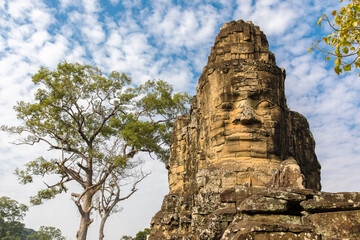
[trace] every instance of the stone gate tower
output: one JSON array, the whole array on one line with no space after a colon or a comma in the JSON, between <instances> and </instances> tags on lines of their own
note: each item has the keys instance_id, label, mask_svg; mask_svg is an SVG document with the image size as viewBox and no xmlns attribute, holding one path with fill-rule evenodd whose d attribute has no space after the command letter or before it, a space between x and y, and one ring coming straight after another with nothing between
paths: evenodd
<instances>
[{"instance_id":1,"label":"stone gate tower","mask_svg":"<svg viewBox=\"0 0 360 240\"><path fill-rule=\"evenodd\" d=\"M167 164L170 192L165 198L161 209L153 218L150 239L249 239L238 237L256 233L256 225L247 222L263 222L271 224L275 218L276 223L292 224L294 231L271 228L276 232L290 232L288 237L299 237L293 239L301 239L306 236L319 236L309 228L302 224L301 212L305 209L299 204L320 190L320 165L314 152L315 144L306 119L303 115L288 109L284 92L285 70L276 66L274 54L270 52L266 36L250 22L240 20L224 24L216 38L206 65L203 70L197 86L197 95L192 99L190 115L180 117L175 121L170 150L170 158ZM265 213L261 220L252 218L260 213ZM248 238L251 239L282 239L277 236L270 238ZM236 228L240 223L245 224L242 228ZM275 209L266 210L270 206ZM272 219L270 214L276 214Z\"/></svg>"}]
</instances>

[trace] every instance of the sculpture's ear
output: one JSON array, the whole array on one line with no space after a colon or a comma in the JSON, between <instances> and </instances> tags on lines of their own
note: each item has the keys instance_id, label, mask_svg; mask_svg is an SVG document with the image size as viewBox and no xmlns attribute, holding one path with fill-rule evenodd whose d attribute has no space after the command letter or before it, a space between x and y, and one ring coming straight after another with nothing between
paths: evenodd
<instances>
[{"instance_id":1,"label":"sculpture's ear","mask_svg":"<svg viewBox=\"0 0 360 240\"><path fill-rule=\"evenodd\" d=\"M309 124L305 116L299 113L293 111L289 111L290 121L287 126L288 136L293 136L290 138L288 138L288 149L287 156L291 156L294 157L300 166L305 178L306 182L306 188L317 190L321 190L320 179L320 172L321 166L317 159L315 152L315 142L311 132L309 128Z\"/></svg>"},{"instance_id":2,"label":"sculpture's ear","mask_svg":"<svg viewBox=\"0 0 360 240\"><path fill-rule=\"evenodd\" d=\"M301 172L299 164L297 162L294 158L291 157L281 162L278 171L275 171L271 187L276 188L287 188L289 187L297 189L305 189L305 179L302 173Z\"/></svg>"}]
</instances>

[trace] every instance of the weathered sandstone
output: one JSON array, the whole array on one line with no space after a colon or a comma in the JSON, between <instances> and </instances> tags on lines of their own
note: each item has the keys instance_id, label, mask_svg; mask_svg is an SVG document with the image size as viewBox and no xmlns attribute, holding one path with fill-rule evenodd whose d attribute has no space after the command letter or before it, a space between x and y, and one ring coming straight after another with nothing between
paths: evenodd
<instances>
[{"instance_id":1,"label":"weathered sandstone","mask_svg":"<svg viewBox=\"0 0 360 240\"><path fill-rule=\"evenodd\" d=\"M285 70L276 66L274 53L270 53L266 36L253 23L240 20L224 24L216 38L206 65L199 79L196 96L192 99L190 115L180 117L175 121L170 150L170 158L166 166L169 174L169 194L165 196L161 210L152 218L150 240L161 239L185 240L196 239L217 239L228 240L249 239L323 239L360 238L360 195L356 193L340 193L334 194L320 192L320 165L314 152L315 144L306 119L303 115L288 109L284 92ZM336 219L336 223L332 224L330 219Z\"/></svg>"}]
</instances>

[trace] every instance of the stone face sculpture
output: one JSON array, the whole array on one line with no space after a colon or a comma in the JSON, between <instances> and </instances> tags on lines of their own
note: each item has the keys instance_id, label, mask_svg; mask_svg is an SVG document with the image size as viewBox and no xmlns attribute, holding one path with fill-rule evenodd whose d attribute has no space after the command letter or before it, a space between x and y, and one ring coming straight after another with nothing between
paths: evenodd
<instances>
[{"instance_id":1,"label":"stone face sculpture","mask_svg":"<svg viewBox=\"0 0 360 240\"><path fill-rule=\"evenodd\" d=\"M216 38L206 65L201 74L197 88L197 95L192 99L190 115L180 117L175 121L170 150L170 158L167 164L170 192L164 199L161 210L154 216L149 239L246 239L249 234L255 234L257 228L261 232L290 232L288 237L316 239L318 235L312 231L312 226L302 226L301 213L303 209L302 204L321 190L320 179L320 165L314 152L315 144L305 117L288 109L284 92L285 70L276 66L274 54L269 51L267 39L258 27L249 22L240 20L224 24ZM279 230L270 224L274 222L286 224ZM253 215L264 212L266 216L253 219ZM273 238L258 238L261 239L281 239L276 233ZM272 222L270 214L275 214Z\"/></svg>"},{"instance_id":2,"label":"stone face sculpture","mask_svg":"<svg viewBox=\"0 0 360 240\"><path fill-rule=\"evenodd\" d=\"M265 186L270 183L276 170L280 167L281 162L290 157L294 158L300 167L304 176L304 187L320 190L320 165L317 160L314 151L314 141L309 130L307 121L302 115L290 111L286 106L284 91L285 70L278 68L275 64L275 57L269 50L265 35L258 28L251 24L239 21L225 24L216 38L207 63L199 80L196 96L193 101L191 116L182 118L178 124L179 131L185 131L180 134L174 133L174 139L170 159L168 164L169 170L170 192L183 191L190 188L184 186L194 183L195 177L203 172L221 168L224 176L220 177L227 180L220 187L225 188L240 184L246 184L250 186ZM188 142L178 140L185 133Z\"/></svg>"},{"instance_id":3,"label":"stone face sculpture","mask_svg":"<svg viewBox=\"0 0 360 240\"><path fill-rule=\"evenodd\" d=\"M264 185L271 180L272 171L278 167L285 153L283 147L284 143L280 143L281 137L285 135L284 128L279 127L285 125L285 99L282 92L284 80L284 75L279 68L272 66L274 62L274 57L268 50L266 39L258 29L246 23L225 25L221 30L212 49L208 63L199 81L197 96L199 100L198 108L201 116L199 122L200 128L203 132L205 141L204 146L207 157L205 161L206 167L213 165L217 166L224 165L238 173L234 180L239 184L247 183L251 185ZM209 125L211 129L206 129Z\"/></svg>"}]
</instances>

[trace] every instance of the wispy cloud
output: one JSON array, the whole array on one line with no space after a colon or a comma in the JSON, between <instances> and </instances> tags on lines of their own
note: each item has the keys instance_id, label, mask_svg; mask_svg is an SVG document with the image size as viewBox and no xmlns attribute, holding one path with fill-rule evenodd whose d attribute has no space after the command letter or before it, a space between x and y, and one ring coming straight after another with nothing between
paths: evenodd
<instances>
[{"instance_id":1,"label":"wispy cloud","mask_svg":"<svg viewBox=\"0 0 360 240\"><path fill-rule=\"evenodd\" d=\"M324 12L328 13L339 5L338 1L306 0L260 0L182 1L160 0L145 4L145 1L125 1L111 0L107 1L89 0L78 1L62 0L53 3L56 7L47 5L49 1L37 0L0 0L0 90L1 124L13 124L17 122L12 106L19 100L24 99L30 102L34 89L30 77L42 66L54 68L58 62L66 60L72 62L85 62L98 65L106 72L117 70L129 73L137 84L149 79L163 79L173 84L177 90L186 91L194 94L196 84L220 26L225 22L241 19L254 21L268 37L270 48L276 55L278 65L285 68L287 73L286 90L289 107L306 115L317 143L316 151L323 167L322 174L324 189L330 191L360 191L358 184L360 176L357 172L360 167L360 115L360 82L356 73L350 73L339 79L334 72L331 65L323 60L323 55L317 52L310 54L306 50L329 29L317 27L316 21ZM0 132L0 150L1 158L0 181L7 184L1 186L3 193L23 201L27 200L31 189L23 188L16 184L16 179L12 174L15 168L43 153L43 148L18 148L9 144L9 136ZM162 195L167 192L166 171L161 164L150 162L147 166L156 172L148 185L144 184L141 191L149 187L154 192L161 193L157 201L161 204ZM137 226L133 226L122 218L128 232L119 229L118 234L133 234L142 227L147 227L153 214L158 209L152 209L146 216L142 213L143 222ZM139 206L146 205L144 195L139 194L131 199L132 203L125 206L124 215L139 211ZM34 227L41 224L41 219L31 213L29 218ZM74 235L73 228L63 225L64 229L73 229L65 234L70 236ZM62 213L57 212L62 220L68 218L67 212ZM54 205L49 204L44 207L48 212ZM113 235L114 239L120 237L115 233L108 233ZM34 212L39 213L41 208L36 208Z\"/></svg>"}]
</instances>

